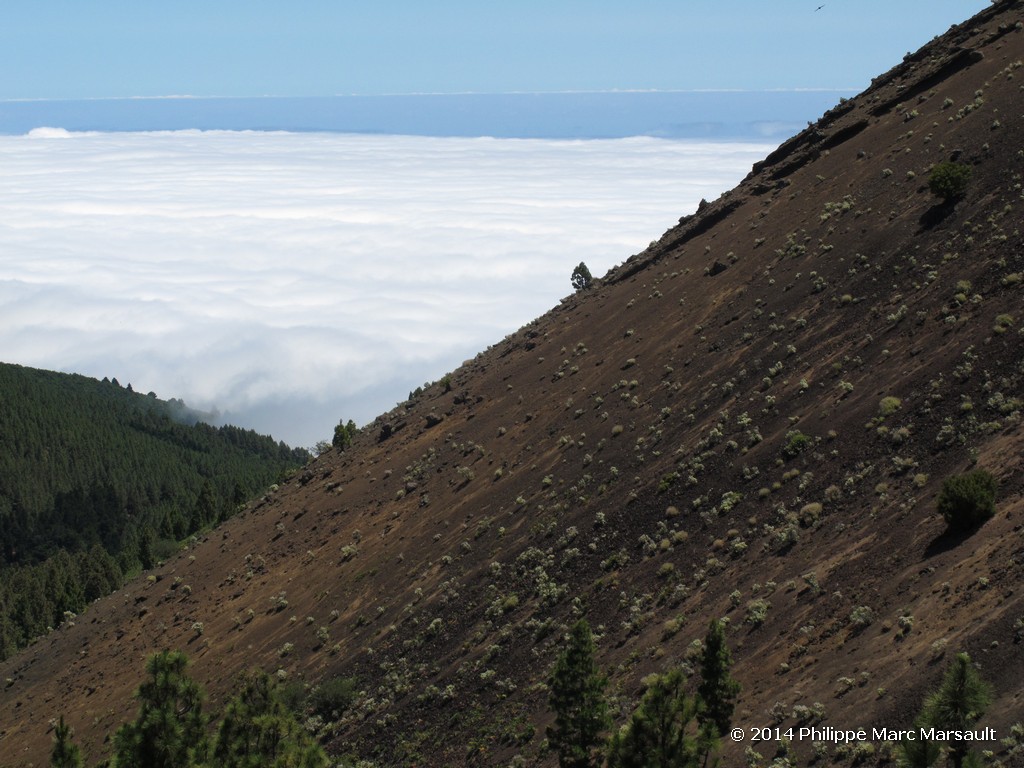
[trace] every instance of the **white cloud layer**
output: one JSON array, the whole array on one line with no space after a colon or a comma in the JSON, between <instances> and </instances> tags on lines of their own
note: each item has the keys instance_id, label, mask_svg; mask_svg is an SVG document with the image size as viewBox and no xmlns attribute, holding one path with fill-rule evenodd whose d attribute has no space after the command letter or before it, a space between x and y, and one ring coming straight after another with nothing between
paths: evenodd
<instances>
[{"instance_id":1,"label":"white cloud layer","mask_svg":"<svg viewBox=\"0 0 1024 768\"><path fill-rule=\"evenodd\" d=\"M339 418L368 421L424 381L434 379L554 305L570 291L569 273L583 259L596 276L645 247L684 214L738 182L772 147L764 144L679 142L645 138L593 141L512 140L250 132L182 132L73 135L59 129L38 129L25 136L0 136L0 360L100 377L229 414L232 421L301 446L329 436Z\"/></svg>"}]
</instances>

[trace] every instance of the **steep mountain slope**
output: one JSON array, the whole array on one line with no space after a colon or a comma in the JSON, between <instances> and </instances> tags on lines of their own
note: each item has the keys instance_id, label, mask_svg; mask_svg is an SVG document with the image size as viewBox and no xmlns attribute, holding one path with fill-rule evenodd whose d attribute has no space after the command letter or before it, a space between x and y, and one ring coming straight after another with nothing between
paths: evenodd
<instances>
[{"instance_id":1,"label":"steep mountain slope","mask_svg":"<svg viewBox=\"0 0 1024 768\"><path fill-rule=\"evenodd\" d=\"M41 641L0 668L0 752L6 765L44 762L50 719L64 713L94 761L107 752L102 739L130 716L145 656L161 648L184 648L215 703L223 700L237 674L254 664L310 685L337 675L357 676L362 694L337 723L314 723L335 754L357 754L385 765L554 764L540 748L548 715L543 685L567 626L582 613L598 631L598 659L611 676L618 724L636 702L644 675L690 661L711 617L727 616L741 694L736 726L813 723L835 728L908 727L954 652L967 649L996 692L985 723L1007 737L1024 695L1022 560L1022 239L1024 2L1001 2L928 45L774 152L736 189L701 209L599 281L362 430L347 452L330 452L191 548ZM974 466L994 472L1000 484L996 516L971 534L949 535L934 506L943 479ZM972 168L964 199L944 204L927 190L930 167L952 157ZM747 745L770 758L775 744L725 744L726 764L738 764ZM813 752L806 739L792 745L802 760ZM829 759L847 757L828 744Z\"/></svg>"}]
</instances>

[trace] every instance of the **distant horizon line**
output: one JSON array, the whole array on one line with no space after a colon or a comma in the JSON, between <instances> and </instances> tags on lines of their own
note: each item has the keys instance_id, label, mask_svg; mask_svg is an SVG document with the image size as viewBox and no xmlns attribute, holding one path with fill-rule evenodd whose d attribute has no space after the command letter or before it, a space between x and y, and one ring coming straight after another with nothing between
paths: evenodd
<instances>
[{"instance_id":1,"label":"distant horizon line","mask_svg":"<svg viewBox=\"0 0 1024 768\"><path fill-rule=\"evenodd\" d=\"M574 136L531 136L527 137L484 135L441 135L406 133L367 132L348 130L313 129L308 130L235 128L180 128L158 129L70 129L53 125L38 125L22 133L0 133L0 139L11 138L23 138L43 140L55 140L112 135L165 136L171 134L207 135L222 134L300 135L314 134L348 136L368 136L380 138L441 139L464 140L492 139L501 141L544 142L616 142L642 140L700 145L743 144L774 147L779 143L759 136L689 137L658 136L645 133L596 137Z\"/></svg>"},{"instance_id":2,"label":"distant horizon line","mask_svg":"<svg viewBox=\"0 0 1024 768\"><path fill-rule=\"evenodd\" d=\"M91 101L150 101L173 100L296 99L362 98L382 98L442 96L585 95L645 94L758 93L856 93L864 89L852 87L794 87L790 88L705 88L683 89L595 89L536 91L485 91L350 93L299 95L266 94L258 95L208 95L174 94L150 96L139 95L127 96L30 97L0 98L0 103L21 103Z\"/></svg>"}]
</instances>

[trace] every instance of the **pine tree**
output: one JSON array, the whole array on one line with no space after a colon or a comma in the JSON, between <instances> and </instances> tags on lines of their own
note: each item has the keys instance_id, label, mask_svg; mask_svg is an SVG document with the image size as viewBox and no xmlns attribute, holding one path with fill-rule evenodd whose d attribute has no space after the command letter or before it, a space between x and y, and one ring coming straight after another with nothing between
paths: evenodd
<instances>
[{"instance_id":1,"label":"pine tree","mask_svg":"<svg viewBox=\"0 0 1024 768\"><path fill-rule=\"evenodd\" d=\"M685 693L685 679L681 669L676 668L656 680L648 689L628 724L611 738L608 754L608 768L699 768L703 758L717 746L715 737L705 729L698 729L696 734L687 733L697 713L697 700Z\"/></svg>"},{"instance_id":2,"label":"pine tree","mask_svg":"<svg viewBox=\"0 0 1024 768\"><path fill-rule=\"evenodd\" d=\"M571 277L571 283L574 289L578 291L588 288L592 285L593 279L591 272L585 263L581 261L573 271Z\"/></svg>"},{"instance_id":3,"label":"pine tree","mask_svg":"<svg viewBox=\"0 0 1024 768\"><path fill-rule=\"evenodd\" d=\"M231 494L230 501L222 506L220 515L219 522L223 522L229 518L243 507L248 497L240 482L236 481Z\"/></svg>"},{"instance_id":4,"label":"pine tree","mask_svg":"<svg viewBox=\"0 0 1024 768\"><path fill-rule=\"evenodd\" d=\"M991 687L983 681L973 666L968 653L959 653L948 670L940 687L926 700L922 715L925 724L943 730L971 730L984 713L991 701ZM953 768L963 768L971 752L969 741L955 741L950 744L948 755Z\"/></svg>"},{"instance_id":5,"label":"pine tree","mask_svg":"<svg viewBox=\"0 0 1024 768\"><path fill-rule=\"evenodd\" d=\"M187 673L188 660L184 652L167 650L156 654L147 661L147 671L152 678L140 686L137 695L141 702L136 720L121 727L115 735L116 768L188 768L205 757L206 747L205 731L206 719L202 710L203 690Z\"/></svg>"},{"instance_id":6,"label":"pine tree","mask_svg":"<svg viewBox=\"0 0 1024 768\"><path fill-rule=\"evenodd\" d=\"M143 570L150 570L155 564L156 560L153 551L153 545L152 534L148 531L143 533L139 536L138 543L138 558L140 565Z\"/></svg>"},{"instance_id":7,"label":"pine tree","mask_svg":"<svg viewBox=\"0 0 1024 768\"><path fill-rule=\"evenodd\" d=\"M713 728L718 737L724 736L729 730L741 685L730 676L731 655L725 639L725 623L715 618L710 624L704 643L704 647L701 659L701 682L697 691L700 702L697 719L701 725Z\"/></svg>"},{"instance_id":8,"label":"pine tree","mask_svg":"<svg viewBox=\"0 0 1024 768\"><path fill-rule=\"evenodd\" d=\"M228 705L221 723L212 757L212 765L216 768L325 768L330 762L319 744L309 735L284 704L275 681L265 672L253 672L246 679L240 692Z\"/></svg>"},{"instance_id":9,"label":"pine tree","mask_svg":"<svg viewBox=\"0 0 1024 768\"><path fill-rule=\"evenodd\" d=\"M55 729L54 741L49 764L54 768L81 768L84 764L79 747L72 742L73 730L66 724L62 714Z\"/></svg>"},{"instance_id":10,"label":"pine tree","mask_svg":"<svg viewBox=\"0 0 1024 768\"><path fill-rule=\"evenodd\" d=\"M335 428L332 442L333 446L339 451L344 451L352 442L353 438L358 430L354 422L350 419L346 424L342 419Z\"/></svg>"},{"instance_id":11,"label":"pine tree","mask_svg":"<svg viewBox=\"0 0 1024 768\"><path fill-rule=\"evenodd\" d=\"M940 746L937 741L925 739L924 730L926 726L922 717L914 724L917 729L916 739L905 739L901 741L902 760L901 765L905 768L931 768L938 759L940 752Z\"/></svg>"},{"instance_id":12,"label":"pine tree","mask_svg":"<svg viewBox=\"0 0 1024 768\"><path fill-rule=\"evenodd\" d=\"M568 645L558 659L549 683L550 690L549 704L555 715L555 723L546 729L550 745L557 754L561 768L589 768L597 764L594 751L602 744L602 734L610 725L607 703L604 697L607 678L601 674L594 660L594 644L590 627L585 619L580 619L571 629Z\"/></svg>"},{"instance_id":13,"label":"pine tree","mask_svg":"<svg viewBox=\"0 0 1024 768\"><path fill-rule=\"evenodd\" d=\"M190 532L196 532L218 519L217 502L213 487L209 479L204 482L194 505L189 522Z\"/></svg>"}]
</instances>

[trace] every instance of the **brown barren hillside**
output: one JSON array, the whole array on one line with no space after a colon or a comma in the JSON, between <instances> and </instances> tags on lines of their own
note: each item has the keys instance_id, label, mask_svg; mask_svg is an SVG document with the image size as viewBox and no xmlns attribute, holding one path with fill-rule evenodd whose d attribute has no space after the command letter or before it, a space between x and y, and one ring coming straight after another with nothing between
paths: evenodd
<instances>
[{"instance_id":1,"label":"brown barren hillside","mask_svg":"<svg viewBox=\"0 0 1024 768\"><path fill-rule=\"evenodd\" d=\"M185 650L217 709L242 670L257 666L312 685L332 676L356 676L361 694L339 722L319 724L331 753L358 755L379 765L554 765L541 746L549 719L544 683L574 617L585 615L598 634L598 661L609 674L617 725L636 704L645 675L691 661L711 617L728 617L735 676L743 683L735 726L908 727L956 652L966 649L996 693L985 719L1001 739L1024 715L1024 520L1021 411L1024 404L1024 114L1024 10L1019 2L1000 2L917 52L774 152L740 186L683 220L644 251L364 429L345 453L329 452L227 523L1 666L0 763L45 765L54 717L65 715L93 763L109 753L105 738L132 715L146 656L165 647ZM996 515L973 533L950 535L934 508L943 479L975 467L989 469L1000 481ZM964 198L944 204L927 189L930 168L951 158L972 168ZM745 743L724 745L725 765L742 765ZM792 742L800 765L813 755L811 740ZM850 760L832 744L820 764ZM1006 745L984 744L1009 766ZM769 762L775 746L755 745Z\"/></svg>"}]
</instances>

